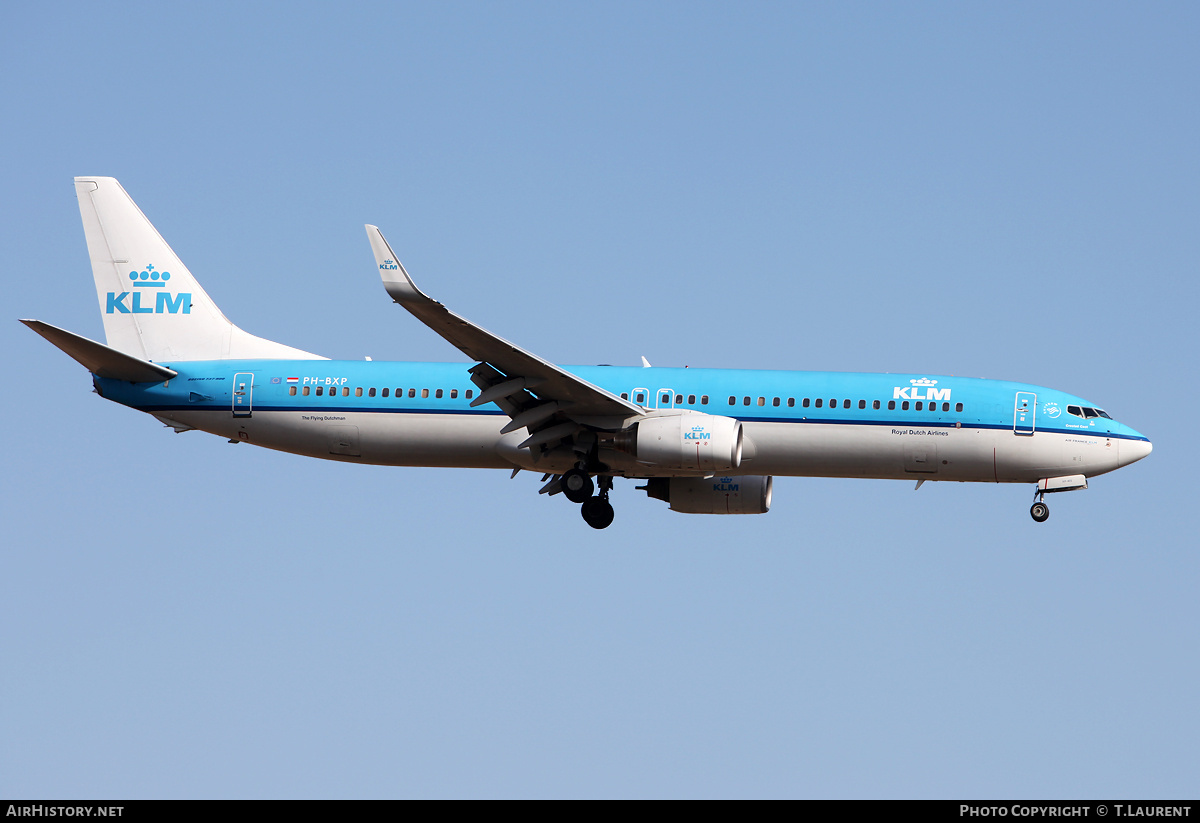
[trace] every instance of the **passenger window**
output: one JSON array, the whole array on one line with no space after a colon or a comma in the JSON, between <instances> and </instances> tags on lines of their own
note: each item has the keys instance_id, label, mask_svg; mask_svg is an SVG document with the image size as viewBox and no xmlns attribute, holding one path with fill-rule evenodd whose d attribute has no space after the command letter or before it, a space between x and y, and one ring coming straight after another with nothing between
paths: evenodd
<instances>
[{"instance_id":1,"label":"passenger window","mask_svg":"<svg viewBox=\"0 0 1200 823\"><path fill-rule=\"evenodd\" d=\"M789 397L787 401L788 408L789 407L794 407L795 405L795 398L793 397Z\"/></svg>"},{"instance_id":2,"label":"passenger window","mask_svg":"<svg viewBox=\"0 0 1200 823\"><path fill-rule=\"evenodd\" d=\"M625 400L629 400L627 392L622 392L620 396L621 396L621 399Z\"/></svg>"},{"instance_id":3,"label":"passenger window","mask_svg":"<svg viewBox=\"0 0 1200 823\"><path fill-rule=\"evenodd\" d=\"M408 398L415 398L416 392L415 388L410 388L408 391ZM397 396L400 396L402 393L402 389L397 389Z\"/></svg>"},{"instance_id":4,"label":"passenger window","mask_svg":"<svg viewBox=\"0 0 1200 823\"><path fill-rule=\"evenodd\" d=\"M316 396L322 396L323 394L323 387L319 386L316 389Z\"/></svg>"},{"instance_id":5,"label":"passenger window","mask_svg":"<svg viewBox=\"0 0 1200 823\"><path fill-rule=\"evenodd\" d=\"M942 411L944 412L948 412L950 408L950 404L948 402L944 402L942 407Z\"/></svg>"},{"instance_id":6,"label":"passenger window","mask_svg":"<svg viewBox=\"0 0 1200 823\"><path fill-rule=\"evenodd\" d=\"M837 406L837 400L835 399L830 399L829 403L829 407L832 408L836 408Z\"/></svg>"},{"instance_id":7,"label":"passenger window","mask_svg":"<svg viewBox=\"0 0 1200 823\"><path fill-rule=\"evenodd\" d=\"M818 408L822 408L823 406L823 401L820 397L815 400L815 407Z\"/></svg>"},{"instance_id":8,"label":"passenger window","mask_svg":"<svg viewBox=\"0 0 1200 823\"><path fill-rule=\"evenodd\" d=\"M892 400L888 402L888 410L895 410L896 406L896 404L895 400Z\"/></svg>"},{"instance_id":9,"label":"passenger window","mask_svg":"<svg viewBox=\"0 0 1200 823\"><path fill-rule=\"evenodd\" d=\"M694 395L689 395L688 398L688 405L695 405L696 403L696 396Z\"/></svg>"},{"instance_id":10,"label":"passenger window","mask_svg":"<svg viewBox=\"0 0 1200 823\"><path fill-rule=\"evenodd\" d=\"M751 403L751 397L747 396L744 396L743 401L743 405L748 407Z\"/></svg>"},{"instance_id":11,"label":"passenger window","mask_svg":"<svg viewBox=\"0 0 1200 823\"><path fill-rule=\"evenodd\" d=\"M875 410L879 410L881 406L881 402L879 400L875 400L874 402L873 400L872 408Z\"/></svg>"},{"instance_id":12,"label":"passenger window","mask_svg":"<svg viewBox=\"0 0 1200 823\"><path fill-rule=\"evenodd\" d=\"M728 404L731 406L735 405L736 400L735 396L729 396L728 400Z\"/></svg>"},{"instance_id":13,"label":"passenger window","mask_svg":"<svg viewBox=\"0 0 1200 823\"><path fill-rule=\"evenodd\" d=\"M908 400L902 402L902 407L901 405L902 410L908 410L910 405Z\"/></svg>"},{"instance_id":14,"label":"passenger window","mask_svg":"<svg viewBox=\"0 0 1200 823\"><path fill-rule=\"evenodd\" d=\"M780 398L778 397L774 397L772 403L773 406L776 407L780 406Z\"/></svg>"},{"instance_id":15,"label":"passenger window","mask_svg":"<svg viewBox=\"0 0 1200 823\"><path fill-rule=\"evenodd\" d=\"M860 399L858 403L858 408L861 410L866 408L866 401L861 399Z\"/></svg>"},{"instance_id":16,"label":"passenger window","mask_svg":"<svg viewBox=\"0 0 1200 823\"><path fill-rule=\"evenodd\" d=\"M360 387L356 387L355 392L355 396L358 397L362 397L363 395L363 389Z\"/></svg>"},{"instance_id":17,"label":"passenger window","mask_svg":"<svg viewBox=\"0 0 1200 823\"><path fill-rule=\"evenodd\" d=\"M381 396L385 398L389 397L389 390L388 388L384 388L383 387Z\"/></svg>"},{"instance_id":18,"label":"passenger window","mask_svg":"<svg viewBox=\"0 0 1200 823\"><path fill-rule=\"evenodd\" d=\"M469 389L465 391L464 397L467 399L471 399L473 396L473 389Z\"/></svg>"},{"instance_id":19,"label":"passenger window","mask_svg":"<svg viewBox=\"0 0 1200 823\"><path fill-rule=\"evenodd\" d=\"M377 393L375 386L368 389L368 396L371 397L375 397Z\"/></svg>"},{"instance_id":20,"label":"passenger window","mask_svg":"<svg viewBox=\"0 0 1200 823\"><path fill-rule=\"evenodd\" d=\"M296 388L295 386L291 386L290 388L289 386L289 394L292 396L296 396L297 392Z\"/></svg>"},{"instance_id":21,"label":"passenger window","mask_svg":"<svg viewBox=\"0 0 1200 823\"><path fill-rule=\"evenodd\" d=\"M675 403L678 405L683 403L683 395L677 395L675 399ZM694 399L690 402L694 403Z\"/></svg>"},{"instance_id":22,"label":"passenger window","mask_svg":"<svg viewBox=\"0 0 1200 823\"><path fill-rule=\"evenodd\" d=\"M955 408L956 412L960 412L960 414L963 410L963 405L961 402L956 404Z\"/></svg>"},{"instance_id":23,"label":"passenger window","mask_svg":"<svg viewBox=\"0 0 1200 823\"><path fill-rule=\"evenodd\" d=\"M457 399L458 395L458 390L456 389L451 389L450 392L450 399Z\"/></svg>"},{"instance_id":24,"label":"passenger window","mask_svg":"<svg viewBox=\"0 0 1200 823\"><path fill-rule=\"evenodd\" d=\"M843 408L848 410L851 406L851 400L846 398L843 402Z\"/></svg>"},{"instance_id":25,"label":"passenger window","mask_svg":"<svg viewBox=\"0 0 1200 823\"><path fill-rule=\"evenodd\" d=\"M427 388L421 390L421 397L424 399L429 397L429 391Z\"/></svg>"},{"instance_id":26,"label":"passenger window","mask_svg":"<svg viewBox=\"0 0 1200 823\"><path fill-rule=\"evenodd\" d=\"M923 402L921 401L917 401L915 405L915 410L919 411L923 410Z\"/></svg>"},{"instance_id":27,"label":"passenger window","mask_svg":"<svg viewBox=\"0 0 1200 823\"><path fill-rule=\"evenodd\" d=\"M641 405L644 401L644 394L640 392L635 395L635 402Z\"/></svg>"},{"instance_id":28,"label":"passenger window","mask_svg":"<svg viewBox=\"0 0 1200 823\"><path fill-rule=\"evenodd\" d=\"M702 395L701 400L701 405L707 405L709 402L709 396L707 395Z\"/></svg>"},{"instance_id":29,"label":"passenger window","mask_svg":"<svg viewBox=\"0 0 1200 823\"><path fill-rule=\"evenodd\" d=\"M671 398L670 394L662 394L660 397L660 405L666 405L670 403L670 398Z\"/></svg>"},{"instance_id":30,"label":"passenger window","mask_svg":"<svg viewBox=\"0 0 1200 823\"><path fill-rule=\"evenodd\" d=\"M439 399L443 397L443 390L441 389L437 389L435 393L435 398L439 398Z\"/></svg>"},{"instance_id":31,"label":"passenger window","mask_svg":"<svg viewBox=\"0 0 1200 823\"><path fill-rule=\"evenodd\" d=\"M310 392L310 387L306 386L305 385L302 389L302 395L305 396L309 396Z\"/></svg>"},{"instance_id":32,"label":"passenger window","mask_svg":"<svg viewBox=\"0 0 1200 823\"><path fill-rule=\"evenodd\" d=\"M802 405L802 407L807 408L810 406L810 399L806 397L807 398L803 398Z\"/></svg>"},{"instance_id":33,"label":"passenger window","mask_svg":"<svg viewBox=\"0 0 1200 823\"><path fill-rule=\"evenodd\" d=\"M765 404L765 397L759 396L757 400L757 405L761 407L766 405Z\"/></svg>"}]
</instances>

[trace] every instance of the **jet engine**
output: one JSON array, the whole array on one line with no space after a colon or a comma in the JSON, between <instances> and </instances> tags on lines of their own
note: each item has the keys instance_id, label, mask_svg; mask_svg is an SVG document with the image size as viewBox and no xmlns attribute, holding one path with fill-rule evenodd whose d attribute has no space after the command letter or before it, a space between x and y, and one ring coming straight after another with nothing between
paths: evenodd
<instances>
[{"instance_id":1,"label":"jet engine","mask_svg":"<svg viewBox=\"0 0 1200 823\"><path fill-rule=\"evenodd\" d=\"M682 513L711 514L759 514L768 512L772 501L773 478L769 476L715 476L708 478L696 478L684 477L648 479L646 485L638 488L646 491L649 497L668 502L671 510Z\"/></svg>"},{"instance_id":2,"label":"jet engine","mask_svg":"<svg viewBox=\"0 0 1200 823\"><path fill-rule=\"evenodd\" d=\"M643 418L631 428L617 434L614 445L617 450L631 454L640 462L671 469L725 471L736 468L741 464L743 435L741 422L731 418L700 413L683 413Z\"/></svg>"}]
</instances>

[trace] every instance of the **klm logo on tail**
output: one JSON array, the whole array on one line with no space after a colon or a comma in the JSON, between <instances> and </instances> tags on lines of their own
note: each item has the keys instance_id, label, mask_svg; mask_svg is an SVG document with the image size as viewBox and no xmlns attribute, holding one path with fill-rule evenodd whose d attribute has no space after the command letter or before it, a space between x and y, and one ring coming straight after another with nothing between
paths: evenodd
<instances>
[{"instance_id":1,"label":"klm logo on tail","mask_svg":"<svg viewBox=\"0 0 1200 823\"><path fill-rule=\"evenodd\" d=\"M118 313L135 314L151 313L190 314L191 304L191 293L172 294L163 290L156 293L153 305L143 305L141 289L166 289L171 278L170 272L157 271L153 265L148 265L142 272L132 271L128 275L133 292L124 291L119 293L107 292L106 314ZM130 304L126 304L126 298L130 298Z\"/></svg>"}]
</instances>

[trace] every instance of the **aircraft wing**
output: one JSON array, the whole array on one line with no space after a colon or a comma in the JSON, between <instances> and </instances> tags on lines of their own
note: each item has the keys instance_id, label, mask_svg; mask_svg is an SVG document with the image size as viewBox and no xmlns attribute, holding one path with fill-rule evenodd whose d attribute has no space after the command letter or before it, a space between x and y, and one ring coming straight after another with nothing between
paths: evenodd
<instances>
[{"instance_id":1,"label":"aircraft wing","mask_svg":"<svg viewBox=\"0 0 1200 823\"><path fill-rule=\"evenodd\" d=\"M386 291L395 301L478 364L469 371L482 393L472 401L473 407L495 401L512 419L503 432L527 427L531 436L522 446L546 445L571 436L580 425L617 429L625 419L645 414L642 408L563 369L457 315L418 289L377 227L367 224L366 229Z\"/></svg>"}]
</instances>

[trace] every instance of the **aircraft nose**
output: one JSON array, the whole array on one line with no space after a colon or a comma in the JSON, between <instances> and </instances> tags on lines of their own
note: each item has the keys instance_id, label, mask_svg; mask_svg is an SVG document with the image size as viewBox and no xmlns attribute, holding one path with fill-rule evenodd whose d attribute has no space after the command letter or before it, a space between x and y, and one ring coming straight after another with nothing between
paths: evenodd
<instances>
[{"instance_id":1,"label":"aircraft nose","mask_svg":"<svg viewBox=\"0 0 1200 823\"><path fill-rule=\"evenodd\" d=\"M1119 466L1125 466L1138 461L1149 455L1152 450L1152 443L1148 440L1121 440L1118 444L1118 462Z\"/></svg>"}]
</instances>

